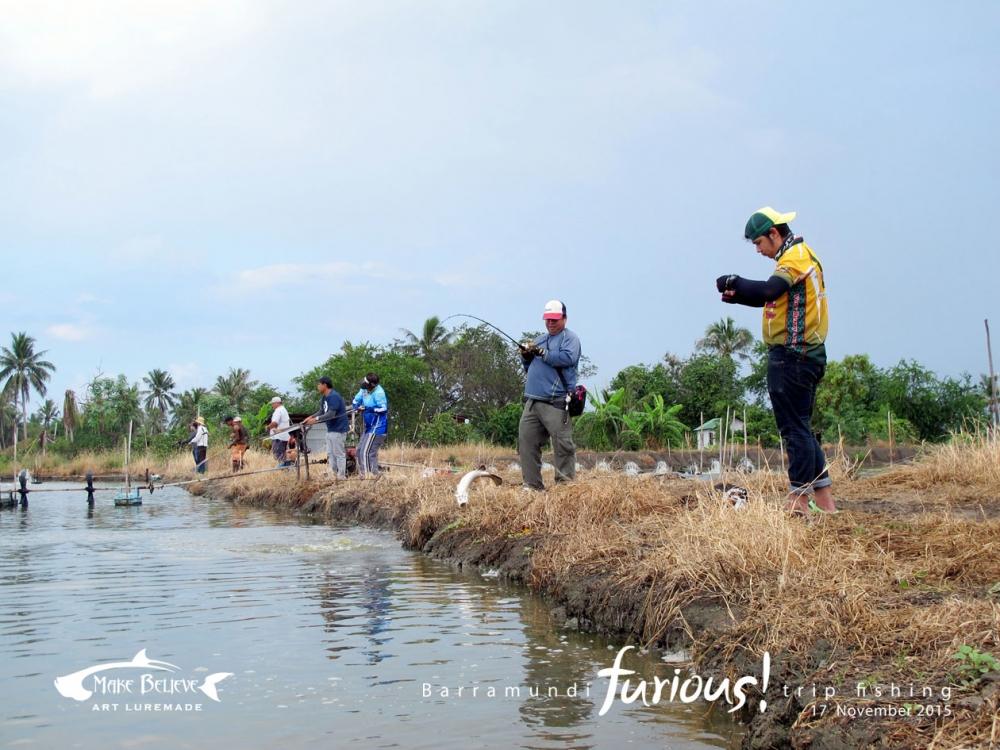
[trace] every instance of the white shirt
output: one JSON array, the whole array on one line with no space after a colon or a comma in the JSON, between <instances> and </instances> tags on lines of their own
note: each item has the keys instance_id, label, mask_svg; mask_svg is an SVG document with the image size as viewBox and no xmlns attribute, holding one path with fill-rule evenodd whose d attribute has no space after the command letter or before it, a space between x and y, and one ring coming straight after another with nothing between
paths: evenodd
<instances>
[{"instance_id":1,"label":"white shirt","mask_svg":"<svg viewBox=\"0 0 1000 750\"><path fill-rule=\"evenodd\" d=\"M190 444L196 447L207 447L209 434L207 428L203 425L198 425L194 436L190 442Z\"/></svg>"},{"instance_id":2,"label":"white shirt","mask_svg":"<svg viewBox=\"0 0 1000 750\"><path fill-rule=\"evenodd\" d=\"M283 405L280 405L273 411L271 421L278 425L272 430L272 434L283 431L291 426L289 414L287 410ZM290 436L286 434L275 438L281 441L287 442Z\"/></svg>"}]
</instances>

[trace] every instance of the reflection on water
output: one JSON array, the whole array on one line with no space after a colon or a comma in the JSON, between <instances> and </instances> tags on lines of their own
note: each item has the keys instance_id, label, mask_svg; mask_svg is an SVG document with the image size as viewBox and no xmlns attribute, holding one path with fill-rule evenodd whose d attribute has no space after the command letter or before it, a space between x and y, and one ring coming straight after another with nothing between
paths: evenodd
<instances>
[{"instance_id":1,"label":"reflection on water","mask_svg":"<svg viewBox=\"0 0 1000 750\"><path fill-rule=\"evenodd\" d=\"M0 747L206 747L216 743L247 748L341 746L421 748L480 747L573 748L620 746L695 748L731 746L736 732L722 713L700 705L616 706L604 717L597 716L607 684L596 671L610 665L620 644L553 628L546 603L538 598L401 549L392 534L357 528L340 528L192 496L177 488L155 493L141 508L114 508L105 492L89 514L82 499L70 494L32 494L30 509L0 512L0 696ZM202 711L189 713L101 712L95 704L134 699L104 695L81 703L58 695L52 679L101 662L127 660L144 648L150 657L178 664L187 675L233 672L219 687L220 703L201 698ZM668 675L655 653L625 660L641 676Z\"/></svg>"}]
</instances>

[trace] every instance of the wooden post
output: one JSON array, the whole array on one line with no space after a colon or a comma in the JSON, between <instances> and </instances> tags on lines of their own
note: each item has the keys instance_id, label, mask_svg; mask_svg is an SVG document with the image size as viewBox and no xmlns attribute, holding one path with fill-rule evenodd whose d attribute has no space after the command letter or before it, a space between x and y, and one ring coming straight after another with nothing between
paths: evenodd
<instances>
[{"instance_id":1,"label":"wooden post","mask_svg":"<svg viewBox=\"0 0 1000 750\"><path fill-rule=\"evenodd\" d=\"M743 426L744 448L744 459L747 460L748 458L748 448L747 425L747 418L746 407L744 407L743 412Z\"/></svg>"},{"instance_id":2,"label":"wooden post","mask_svg":"<svg viewBox=\"0 0 1000 750\"><path fill-rule=\"evenodd\" d=\"M994 369L991 344L991 338L988 319L984 319L986 334L987 349L989 366L991 416L993 427L1000 426L1000 402L998 402L997 385L996 377Z\"/></svg>"},{"instance_id":3,"label":"wooden post","mask_svg":"<svg viewBox=\"0 0 1000 750\"><path fill-rule=\"evenodd\" d=\"M779 434L779 446L781 461L782 468L782 472L784 473L786 472L785 463L785 452L783 444L783 437Z\"/></svg>"},{"instance_id":4,"label":"wooden post","mask_svg":"<svg viewBox=\"0 0 1000 750\"><path fill-rule=\"evenodd\" d=\"M296 448L296 458L295 462L296 468L296 475L297 481L301 479L301 466L302 448L301 444L297 443ZM302 435L302 431L300 430L299 437L301 441Z\"/></svg>"},{"instance_id":5,"label":"wooden post","mask_svg":"<svg viewBox=\"0 0 1000 750\"><path fill-rule=\"evenodd\" d=\"M889 455L889 464L891 468L893 465L893 439L892 416L890 409L887 413L888 427Z\"/></svg>"},{"instance_id":6,"label":"wooden post","mask_svg":"<svg viewBox=\"0 0 1000 750\"><path fill-rule=\"evenodd\" d=\"M719 443L719 453L720 475L723 469L725 457L725 423L720 415L719 436L720 436ZM728 416L728 406L727 408L727 418Z\"/></svg>"},{"instance_id":7,"label":"wooden post","mask_svg":"<svg viewBox=\"0 0 1000 750\"><path fill-rule=\"evenodd\" d=\"M306 449L304 461L306 480L310 481L310 458L308 450L308 442L307 437L310 426L304 426L300 433L302 433L301 437L300 454L304 448Z\"/></svg>"},{"instance_id":8,"label":"wooden post","mask_svg":"<svg viewBox=\"0 0 1000 750\"><path fill-rule=\"evenodd\" d=\"M697 432L696 437L698 442L699 458L699 473L704 473L703 460L703 437L702 437L704 430L702 429ZM704 412L700 412L701 427L703 428L704 424Z\"/></svg>"}]
</instances>

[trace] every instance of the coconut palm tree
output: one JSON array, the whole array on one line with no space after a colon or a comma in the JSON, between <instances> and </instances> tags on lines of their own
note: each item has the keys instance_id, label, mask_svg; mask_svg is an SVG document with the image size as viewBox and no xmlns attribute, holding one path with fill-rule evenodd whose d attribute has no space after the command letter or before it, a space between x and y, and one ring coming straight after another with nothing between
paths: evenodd
<instances>
[{"instance_id":1,"label":"coconut palm tree","mask_svg":"<svg viewBox=\"0 0 1000 750\"><path fill-rule=\"evenodd\" d=\"M228 399L230 403L238 412L244 409L246 400L251 391L258 385L258 381L251 379L249 370L242 368L230 368L225 376L218 376L213 390L219 395Z\"/></svg>"},{"instance_id":2,"label":"coconut palm tree","mask_svg":"<svg viewBox=\"0 0 1000 750\"><path fill-rule=\"evenodd\" d=\"M425 320L421 331L419 335L407 329L400 329L404 336L404 346L409 350L427 360L434 360L440 352L441 348L449 343L453 335L442 325L439 317L433 316Z\"/></svg>"},{"instance_id":3,"label":"coconut palm tree","mask_svg":"<svg viewBox=\"0 0 1000 750\"><path fill-rule=\"evenodd\" d=\"M708 326L705 333L705 337L698 342L698 347L704 351L729 359L737 358L746 359L751 352L754 342L754 337L750 330L738 326L730 316Z\"/></svg>"},{"instance_id":4,"label":"coconut palm tree","mask_svg":"<svg viewBox=\"0 0 1000 750\"><path fill-rule=\"evenodd\" d=\"M429 368L431 382L435 387L442 398L442 405L448 403L449 390L448 385L445 381L445 367L446 352L452 341L454 333L448 331L437 316L431 316L425 320L419 335L407 329L400 329L404 336L402 349L408 353L422 358Z\"/></svg>"},{"instance_id":5,"label":"coconut palm tree","mask_svg":"<svg viewBox=\"0 0 1000 750\"><path fill-rule=\"evenodd\" d=\"M79 424L80 418L77 406L75 392L72 390L66 390L64 398L62 421L67 437L71 443L74 441L75 430Z\"/></svg>"},{"instance_id":6,"label":"coconut palm tree","mask_svg":"<svg viewBox=\"0 0 1000 750\"><path fill-rule=\"evenodd\" d=\"M172 422L174 426L181 425L186 426L198 416L200 412L199 407L201 401L209 392L203 388L198 387L187 390L181 393L179 397L174 410Z\"/></svg>"},{"instance_id":7,"label":"coconut palm tree","mask_svg":"<svg viewBox=\"0 0 1000 750\"><path fill-rule=\"evenodd\" d=\"M59 415L59 411L54 401L50 399L46 399L36 414L36 417L41 424L42 430L39 440L43 457L46 453L47 445L50 441L49 428L54 422L58 426Z\"/></svg>"},{"instance_id":8,"label":"coconut palm tree","mask_svg":"<svg viewBox=\"0 0 1000 750\"><path fill-rule=\"evenodd\" d=\"M11 346L0 349L0 380L7 379L4 388L12 388L15 397L20 396L23 421L24 439L27 440L27 404L32 388L42 397L46 392L46 384L56 367L51 363L41 358L47 351L35 352L35 339L22 332L11 335Z\"/></svg>"},{"instance_id":9,"label":"coconut palm tree","mask_svg":"<svg viewBox=\"0 0 1000 750\"><path fill-rule=\"evenodd\" d=\"M11 391L7 389L0 390L0 448L7 448L7 439L17 428L18 417L16 399Z\"/></svg>"},{"instance_id":10,"label":"coconut palm tree","mask_svg":"<svg viewBox=\"0 0 1000 750\"><path fill-rule=\"evenodd\" d=\"M169 373L160 369L153 369L142 379L147 389L142 392L144 399L144 405L150 417L150 422L154 433L162 430L164 420L168 411L175 405L177 399L173 391L175 387L175 381Z\"/></svg>"}]
</instances>

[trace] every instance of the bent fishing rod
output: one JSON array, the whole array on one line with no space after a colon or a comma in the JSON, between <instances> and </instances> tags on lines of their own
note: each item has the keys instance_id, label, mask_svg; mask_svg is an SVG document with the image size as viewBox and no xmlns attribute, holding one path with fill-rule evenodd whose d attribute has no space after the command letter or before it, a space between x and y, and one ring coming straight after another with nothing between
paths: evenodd
<instances>
[{"instance_id":1,"label":"bent fishing rod","mask_svg":"<svg viewBox=\"0 0 1000 750\"><path fill-rule=\"evenodd\" d=\"M480 322L502 335L509 340L516 346L520 347L521 343L516 340L506 332L488 321L473 315L460 313L458 314L450 315L441 321L441 325L451 319L460 317L469 318Z\"/></svg>"}]
</instances>

